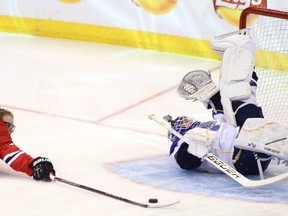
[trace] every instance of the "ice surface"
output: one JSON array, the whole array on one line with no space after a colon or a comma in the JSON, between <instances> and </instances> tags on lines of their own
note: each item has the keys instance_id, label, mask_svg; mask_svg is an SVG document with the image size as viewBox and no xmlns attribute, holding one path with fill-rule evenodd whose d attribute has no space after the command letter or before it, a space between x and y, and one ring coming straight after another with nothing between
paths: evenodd
<instances>
[{"instance_id":1,"label":"ice surface","mask_svg":"<svg viewBox=\"0 0 288 216\"><path fill-rule=\"evenodd\" d=\"M13 139L18 146L33 156L48 156L53 162L58 176L65 179L140 202L147 202L149 198L157 198L161 201L178 199L182 202L172 207L160 209L145 209L58 182L46 183L36 181L20 173L16 173L1 161L0 166L1 216L65 215L74 216L115 215L120 216L135 215L139 216L150 215L164 216L219 215L252 215L256 216L287 215L287 181L255 189L245 189L225 175L181 171L168 158L169 142L166 138L166 131L147 118L148 114L154 113L159 116L169 114L173 116L184 115L191 115L201 120L210 119L210 113L203 108L201 104L185 101L177 96L176 87L185 73L194 69L208 69L216 66L219 62L185 56L131 48L67 40L6 34L0 34L1 75L0 84L1 95L0 105L14 112L16 128ZM266 174L272 175L285 171L287 167L275 167ZM213 77L217 78L219 74L213 73Z\"/></svg>"}]
</instances>

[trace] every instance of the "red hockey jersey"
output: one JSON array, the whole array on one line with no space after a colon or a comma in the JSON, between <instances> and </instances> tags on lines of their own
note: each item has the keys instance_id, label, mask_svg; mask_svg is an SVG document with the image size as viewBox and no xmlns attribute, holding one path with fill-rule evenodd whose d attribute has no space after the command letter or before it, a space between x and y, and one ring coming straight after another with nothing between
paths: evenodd
<instances>
[{"instance_id":1,"label":"red hockey jersey","mask_svg":"<svg viewBox=\"0 0 288 216\"><path fill-rule=\"evenodd\" d=\"M16 171L19 171L25 173L30 176L32 176L33 172L29 167L29 165L33 159L32 157L21 150L14 144L12 140L8 130L4 122L0 119L0 159L1 159L12 168Z\"/></svg>"}]
</instances>

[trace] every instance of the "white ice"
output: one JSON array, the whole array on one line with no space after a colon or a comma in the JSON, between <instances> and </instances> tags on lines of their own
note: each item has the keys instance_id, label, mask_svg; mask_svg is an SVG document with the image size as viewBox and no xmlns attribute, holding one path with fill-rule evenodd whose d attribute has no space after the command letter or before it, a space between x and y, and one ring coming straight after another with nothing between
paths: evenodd
<instances>
[{"instance_id":1,"label":"white ice","mask_svg":"<svg viewBox=\"0 0 288 216\"><path fill-rule=\"evenodd\" d=\"M111 169L111 164L140 160L147 158L168 156L169 144L165 130L147 118L148 114L154 113L161 117L167 114L174 116L191 115L201 120L210 119L210 113L199 103L194 103L178 98L176 91L176 86L187 72L194 69L208 69L217 66L219 62L200 58L124 47L69 40L6 34L0 34L0 92L0 106L9 109L14 112L16 128L13 139L16 144L32 156L46 156L52 160L59 177L113 194L140 202L146 202L149 197L169 200L180 199L180 203L172 207L157 209L146 209L58 182L37 182L23 174L15 172L2 161L0 165L1 216L57 216L61 215L78 216L110 215L125 216L129 215L142 216L154 216L229 215L252 215L256 216L287 215L288 209L287 204L268 203L248 201L190 192L182 192L139 182L115 172ZM273 197L282 191L270 191ZM218 74L214 72L213 77L217 78ZM180 180L171 178L171 182ZM212 180L208 179L207 184ZM227 177L227 181L232 181Z\"/></svg>"}]
</instances>

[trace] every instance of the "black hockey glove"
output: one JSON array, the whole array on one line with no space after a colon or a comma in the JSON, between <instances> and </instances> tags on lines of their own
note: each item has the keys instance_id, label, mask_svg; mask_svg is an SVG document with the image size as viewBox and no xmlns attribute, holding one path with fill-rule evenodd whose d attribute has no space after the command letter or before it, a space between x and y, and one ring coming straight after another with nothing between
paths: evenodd
<instances>
[{"instance_id":1,"label":"black hockey glove","mask_svg":"<svg viewBox=\"0 0 288 216\"><path fill-rule=\"evenodd\" d=\"M55 171L53 167L53 165L49 159L44 157L37 157L31 162L29 166L33 171L33 179L38 181L40 180L47 181L51 181L50 174L51 172L54 176L55 175Z\"/></svg>"}]
</instances>

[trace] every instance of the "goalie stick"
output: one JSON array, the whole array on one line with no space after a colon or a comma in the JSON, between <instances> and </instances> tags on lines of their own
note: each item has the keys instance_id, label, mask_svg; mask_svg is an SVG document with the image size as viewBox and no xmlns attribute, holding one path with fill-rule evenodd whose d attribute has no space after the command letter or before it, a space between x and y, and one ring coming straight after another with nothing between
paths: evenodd
<instances>
[{"instance_id":1,"label":"goalie stick","mask_svg":"<svg viewBox=\"0 0 288 216\"><path fill-rule=\"evenodd\" d=\"M247 178L240 173L236 170L214 155L210 153L207 154L207 155L202 158L204 159L208 162L227 175L240 184L245 187L256 187L271 184L282 180L288 177L288 172L267 179L259 180L251 180ZM193 145L189 139L187 139L182 135L171 127L171 126L168 122L163 119L160 119L155 116L155 114L150 114L148 117L149 119L154 121L165 128L187 144L191 144Z\"/></svg>"},{"instance_id":2,"label":"goalie stick","mask_svg":"<svg viewBox=\"0 0 288 216\"><path fill-rule=\"evenodd\" d=\"M50 178L55 181L56 181L73 186L79 188L92 192L96 193L112 198L128 203L134 205L145 208L159 208L172 206L180 202L179 200L175 201L168 202L164 203L143 203L134 201L126 198L108 193L100 190L83 185L70 181L51 175Z\"/></svg>"}]
</instances>

